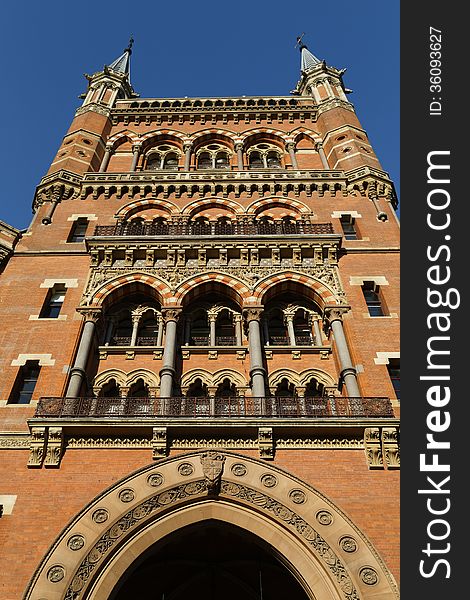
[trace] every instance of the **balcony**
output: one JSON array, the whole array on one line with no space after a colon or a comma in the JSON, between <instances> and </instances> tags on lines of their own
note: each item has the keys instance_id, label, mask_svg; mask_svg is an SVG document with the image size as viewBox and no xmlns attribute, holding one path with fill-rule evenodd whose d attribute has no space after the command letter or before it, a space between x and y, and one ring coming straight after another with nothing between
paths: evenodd
<instances>
[{"instance_id":1,"label":"balcony","mask_svg":"<svg viewBox=\"0 0 470 600\"><path fill-rule=\"evenodd\" d=\"M108 226L96 225L93 237L134 236L190 236L237 235L302 235L307 234L322 235L334 233L332 223L312 223L304 221L298 221L294 223L289 223L280 220L270 223L243 223L221 224L217 223L205 224L196 223L178 224L153 224L139 223L135 224L123 223Z\"/></svg>"},{"instance_id":2,"label":"balcony","mask_svg":"<svg viewBox=\"0 0 470 600\"><path fill-rule=\"evenodd\" d=\"M44 397L39 400L34 418L69 419L97 418L102 419L129 418L150 419L213 418L267 418L271 419L346 418L377 418L394 416L390 399L382 397L331 397L257 397L253 398L237 397L188 397L155 398L141 397L124 398L92 397L73 398L55 397Z\"/></svg>"}]
</instances>

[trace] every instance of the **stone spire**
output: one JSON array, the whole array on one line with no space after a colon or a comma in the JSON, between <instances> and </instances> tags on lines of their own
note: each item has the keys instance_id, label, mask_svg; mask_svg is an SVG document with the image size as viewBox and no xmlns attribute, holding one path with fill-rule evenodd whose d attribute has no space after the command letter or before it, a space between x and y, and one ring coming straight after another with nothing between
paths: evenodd
<instances>
[{"instance_id":1,"label":"stone spire","mask_svg":"<svg viewBox=\"0 0 470 600\"><path fill-rule=\"evenodd\" d=\"M134 40L132 36L131 37L128 45L120 56L109 65L109 68L119 73L124 74L130 75L130 57L132 53L132 47Z\"/></svg>"},{"instance_id":2,"label":"stone spire","mask_svg":"<svg viewBox=\"0 0 470 600\"><path fill-rule=\"evenodd\" d=\"M320 60L308 50L307 46L303 43L302 39L303 35L297 37L297 44L299 48L301 55L301 72L304 72L321 64Z\"/></svg>"}]
</instances>

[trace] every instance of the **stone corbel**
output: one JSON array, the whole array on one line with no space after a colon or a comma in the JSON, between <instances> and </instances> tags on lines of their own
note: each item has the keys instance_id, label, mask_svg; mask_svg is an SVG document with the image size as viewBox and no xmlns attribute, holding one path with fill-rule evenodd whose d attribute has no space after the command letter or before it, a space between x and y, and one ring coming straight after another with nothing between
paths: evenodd
<instances>
[{"instance_id":1,"label":"stone corbel","mask_svg":"<svg viewBox=\"0 0 470 600\"><path fill-rule=\"evenodd\" d=\"M381 441L380 430L374 427L375 428L366 428L364 432L364 446L369 469L383 469L383 461Z\"/></svg>"},{"instance_id":2,"label":"stone corbel","mask_svg":"<svg viewBox=\"0 0 470 600\"><path fill-rule=\"evenodd\" d=\"M44 467L49 468L59 467L64 449L64 437L62 427L50 427L49 429L47 443L46 456L44 462Z\"/></svg>"},{"instance_id":3,"label":"stone corbel","mask_svg":"<svg viewBox=\"0 0 470 600\"><path fill-rule=\"evenodd\" d=\"M258 442L259 452L260 458L263 458L267 460L274 460L274 446L273 429L270 427L260 427L258 430Z\"/></svg>"},{"instance_id":4,"label":"stone corbel","mask_svg":"<svg viewBox=\"0 0 470 600\"><path fill-rule=\"evenodd\" d=\"M400 467L399 431L397 427L382 428L382 454L386 465L388 469L399 469Z\"/></svg>"},{"instance_id":5,"label":"stone corbel","mask_svg":"<svg viewBox=\"0 0 470 600\"><path fill-rule=\"evenodd\" d=\"M151 442L152 448L152 456L154 460L164 457L168 455L167 431L167 427L153 427L153 433Z\"/></svg>"},{"instance_id":6,"label":"stone corbel","mask_svg":"<svg viewBox=\"0 0 470 600\"><path fill-rule=\"evenodd\" d=\"M47 438L47 431L45 427L32 427L31 430L31 436L30 453L27 465L29 467L40 468L43 462L45 454L45 446Z\"/></svg>"}]
</instances>

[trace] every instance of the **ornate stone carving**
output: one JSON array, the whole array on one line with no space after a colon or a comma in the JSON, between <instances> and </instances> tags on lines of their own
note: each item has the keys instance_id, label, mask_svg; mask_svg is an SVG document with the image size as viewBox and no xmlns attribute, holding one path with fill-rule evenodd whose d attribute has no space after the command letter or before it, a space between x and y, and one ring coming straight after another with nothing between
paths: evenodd
<instances>
[{"instance_id":1,"label":"ornate stone carving","mask_svg":"<svg viewBox=\"0 0 470 600\"><path fill-rule=\"evenodd\" d=\"M289 492L289 498L293 503L298 504L303 504L306 502L307 498L306 494L301 490L299 489L294 489Z\"/></svg>"},{"instance_id":2,"label":"ornate stone carving","mask_svg":"<svg viewBox=\"0 0 470 600\"><path fill-rule=\"evenodd\" d=\"M105 522L109 519L109 514L107 510L103 508L99 509L98 509L93 513L92 518L92 520L96 523L100 524Z\"/></svg>"},{"instance_id":3,"label":"ornate stone carving","mask_svg":"<svg viewBox=\"0 0 470 600\"><path fill-rule=\"evenodd\" d=\"M152 455L154 460L163 457L167 455L167 427L153 427L152 445L153 451Z\"/></svg>"},{"instance_id":4,"label":"ornate stone carving","mask_svg":"<svg viewBox=\"0 0 470 600\"><path fill-rule=\"evenodd\" d=\"M349 536L345 536L340 539L340 540L339 544L341 549L346 552L349 553L355 552L357 549L357 544L355 539Z\"/></svg>"},{"instance_id":5,"label":"ornate stone carving","mask_svg":"<svg viewBox=\"0 0 470 600\"><path fill-rule=\"evenodd\" d=\"M247 471L247 470L246 466L242 463L236 463L232 465L231 470L231 471L235 476L240 477L246 475Z\"/></svg>"},{"instance_id":6,"label":"ornate stone carving","mask_svg":"<svg viewBox=\"0 0 470 600\"><path fill-rule=\"evenodd\" d=\"M45 446L46 438L46 427L32 427L31 430L31 434L30 455L27 463L28 467L41 467L44 457Z\"/></svg>"},{"instance_id":7,"label":"ornate stone carving","mask_svg":"<svg viewBox=\"0 0 470 600\"><path fill-rule=\"evenodd\" d=\"M192 464L188 462L184 463L181 463L178 467L178 471L181 475L185 477L189 476L194 473L194 468Z\"/></svg>"},{"instance_id":8,"label":"ornate stone carving","mask_svg":"<svg viewBox=\"0 0 470 600\"><path fill-rule=\"evenodd\" d=\"M209 451L201 454L200 458L203 472L207 485L208 493L218 495L220 488L220 483L223 471L225 460L225 456L219 452Z\"/></svg>"},{"instance_id":9,"label":"ornate stone carving","mask_svg":"<svg viewBox=\"0 0 470 600\"><path fill-rule=\"evenodd\" d=\"M274 450L273 429L270 427L260 427L258 430L258 441L260 457L263 458L272 460L274 457Z\"/></svg>"},{"instance_id":10,"label":"ornate stone carving","mask_svg":"<svg viewBox=\"0 0 470 600\"><path fill-rule=\"evenodd\" d=\"M82 593L96 567L123 537L137 527L143 520L176 503L204 493L207 489L207 481L198 480L165 490L147 499L120 518L113 526L103 533L85 557L74 574L64 596L64 600L78 600L83 597ZM233 498L237 498L255 506L257 510L263 510L301 537L315 552L337 582L342 591L345 600L359 600L359 596L354 584L340 559L322 536L307 522L299 515L270 496L249 487L222 480L220 493ZM370 579L370 573L364 572L364 577ZM365 566L362 570L371 569Z\"/></svg>"},{"instance_id":11,"label":"ornate stone carving","mask_svg":"<svg viewBox=\"0 0 470 600\"><path fill-rule=\"evenodd\" d=\"M48 570L47 576L48 580L52 582L53 583L57 583L62 580L65 576L65 571L63 567L59 565L55 565Z\"/></svg>"},{"instance_id":12,"label":"ornate stone carving","mask_svg":"<svg viewBox=\"0 0 470 600\"><path fill-rule=\"evenodd\" d=\"M268 488L271 488L277 485L277 478L272 474L266 473L268 474L263 474L260 478L261 484Z\"/></svg>"},{"instance_id":13,"label":"ornate stone carving","mask_svg":"<svg viewBox=\"0 0 470 600\"><path fill-rule=\"evenodd\" d=\"M169 321L178 321L179 316L181 315L182 309L180 308L164 308L166 309L162 309L162 317L166 325Z\"/></svg>"},{"instance_id":14,"label":"ornate stone carving","mask_svg":"<svg viewBox=\"0 0 470 600\"><path fill-rule=\"evenodd\" d=\"M222 274L235 277L245 283L249 288L253 289L259 279L285 271L281 265L256 266L252 265L249 270L242 266L230 266L223 264L218 264L214 268ZM152 275L167 283L170 288L174 291L178 286L189 278L203 274L207 270L196 267L169 266L164 268L144 267L138 269L139 273L143 273ZM89 303L94 292L104 284L120 276L128 275L133 272L133 268L112 267L102 263L98 266L94 266L90 274L81 304L85 306ZM325 266L323 262L314 266L296 266L295 271L311 276L330 289L340 299L344 298L344 294L337 271L337 267L330 265Z\"/></svg>"},{"instance_id":15,"label":"ornate stone carving","mask_svg":"<svg viewBox=\"0 0 470 600\"><path fill-rule=\"evenodd\" d=\"M84 545L85 543L85 537L79 534L75 534L77 535L74 535L68 540L67 545L71 550L76 551L80 550Z\"/></svg>"},{"instance_id":16,"label":"ornate stone carving","mask_svg":"<svg viewBox=\"0 0 470 600\"><path fill-rule=\"evenodd\" d=\"M383 468L383 462L382 453L380 432L379 428L366 428L364 432L364 444L368 465L370 469L379 469Z\"/></svg>"},{"instance_id":17,"label":"ornate stone carving","mask_svg":"<svg viewBox=\"0 0 470 600\"><path fill-rule=\"evenodd\" d=\"M317 513L316 516L317 521L322 525L326 526L330 525L333 521L333 517L331 513L330 512L326 510L322 510Z\"/></svg>"},{"instance_id":18,"label":"ornate stone carving","mask_svg":"<svg viewBox=\"0 0 470 600\"><path fill-rule=\"evenodd\" d=\"M46 456L44 462L44 467L59 467L64 447L64 439L62 427L50 427L48 433Z\"/></svg>"},{"instance_id":19,"label":"ornate stone carving","mask_svg":"<svg viewBox=\"0 0 470 600\"><path fill-rule=\"evenodd\" d=\"M135 499L135 494L133 490L129 488L125 489L124 489L119 492L119 499L124 503L128 503Z\"/></svg>"},{"instance_id":20,"label":"ornate stone carving","mask_svg":"<svg viewBox=\"0 0 470 600\"><path fill-rule=\"evenodd\" d=\"M373 568L369 567L365 567L360 570L359 574L362 581L367 585L373 585L377 584L379 579L377 573Z\"/></svg>"},{"instance_id":21,"label":"ornate stone carving","mask_svg":"<svg viewBox=\"0 0 470 600\"><path fill-rule=\"evenodd\" d=\"M382 449L383 457L388 469L400 469L399 431L397 427L382 428Z\"/></svg>"},{"instance_id":22,"label":"ornate stone carving","mask_svg":"<svg viewBox=\"0 0 470 600\"><path fill-rule=\"evenodd\" d=\"M159 473L152 473L147 479L147 483L152 487L158 487L163 484L164 480L163 475Z\"/></svg>"}]
</instances>

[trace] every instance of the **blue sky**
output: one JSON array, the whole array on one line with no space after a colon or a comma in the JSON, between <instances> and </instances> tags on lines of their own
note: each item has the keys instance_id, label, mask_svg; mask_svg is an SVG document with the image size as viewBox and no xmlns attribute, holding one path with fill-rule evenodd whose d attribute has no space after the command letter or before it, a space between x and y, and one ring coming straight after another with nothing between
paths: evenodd
<instances>
[{"instance_id":1,"label":"blue sky","mask_svg":"<svg viewBox=\"0 0 470 600\"><path fill-rule=\"evenodd\" d=\"M383 166L393 179L399 194L399 1L378 2L374 0L338 0L330 3L298 0L293 2L235 0L231 2L182 0L175 2L100 0L73 3L43 0L42 2L4 3L0 13L3 24L1 66L3 84L0 96L3 140L0 152L4 183L0 198L0 219L20 229L27 227L32 217L31 206L35 188L46 172L81 102L78 97L86 88L84 73L96 72L121 54L132 34L135 40L131 66L131 82L141 97L268 95L288 95L300 77L300 54L295 45L296 36L305 31L304 42L317 57L338 68L348 68L343 81L354 93L349 96Z\"/></svg>"}]
</instances>

